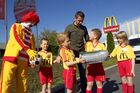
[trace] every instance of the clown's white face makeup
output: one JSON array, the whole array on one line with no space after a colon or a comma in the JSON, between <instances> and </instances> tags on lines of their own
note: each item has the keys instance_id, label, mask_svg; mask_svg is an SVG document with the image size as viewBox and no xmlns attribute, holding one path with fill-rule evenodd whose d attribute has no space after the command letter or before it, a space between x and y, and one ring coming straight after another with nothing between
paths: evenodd
<instances>
[{"instance_id":1,"label":"clown's white face makeup","mask_svg":"<svg viewBox=\"0 0 140 93\"><path fill-rule=\"evenodd\" d=\"M23 23L20 24L22 25L27 28L28 28L32 27L32 23L28 22L25 23L24 21Z\"/></svg>"}]
</instances>

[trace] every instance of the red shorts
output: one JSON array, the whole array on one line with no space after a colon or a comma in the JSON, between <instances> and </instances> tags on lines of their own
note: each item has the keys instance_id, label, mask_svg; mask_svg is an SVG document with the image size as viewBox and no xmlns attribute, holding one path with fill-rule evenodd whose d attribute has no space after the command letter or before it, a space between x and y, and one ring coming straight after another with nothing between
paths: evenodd
<instances>
[{"instance_id":1,"label":"red shorts","mask_svg":"<svg viewBox=\"0 0 140 93\"><path fill-rule=\"evenodd\" d=\"M41 84L52 83L53 76L52 67L41 67L39 72L40 82Z\"/></svg>"},{"instance_id":2,"label":"red shorts","mask_svg":"<svg viewBox=\"0 0 140 93\"><path fill-rule=\"evenodd\" d=\"M73 67L71 68L70 66L69 70L65 69L63 70L62 75L64 80L65 86L66 88L72 90L74 86L76 83L76 71Z\"/></svg>"},{"instance_id":3,"label":"red shorts","mask_svg":"<svg viewBox=\"0 0 140 93\"><path fill-rule=\"evenodd\" d=\"M99 63L95 64L89 64L87 70L88 70L87 77L87 82L91 82L95 80L97 81L101 81L101 82L105 81L105 73L104 69L102 65L102 63Z\"/></svg>"},{"instance_id":4,"label":"red shorts","mask_svg":"<svg viewBox=\"0 0 140 93\"><path fill-rule=\"evenodd\" d=\"M118 68L120 76L121 77L125 76L129 76L132 77L133 76L131 72L132 68L132 64L131 60L127 60L123 61L119 61L118 64Z\"/></svg>"}]
</instances>

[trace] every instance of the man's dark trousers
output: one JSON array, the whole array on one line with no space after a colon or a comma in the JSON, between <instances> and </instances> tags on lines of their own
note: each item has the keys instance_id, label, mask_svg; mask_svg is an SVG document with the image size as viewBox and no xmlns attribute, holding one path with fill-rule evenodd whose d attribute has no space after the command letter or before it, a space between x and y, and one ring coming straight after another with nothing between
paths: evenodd
<instances>
[{"instance_id":1,"label":"man's dark trousers","mask_svg":"<svg viewBox=\"0 0 140 93\"><path fill-rule=\"evenodd\" d=\"M86 77L86 65L81 63L78 63L78 66L80 78L80 90L83 90L79 93L86 93L87 80ZM77 51L73 50L73 51L75 55L75 57L78 57L79 59L79 55L80 51Z\"/></svg>"}]
</instances>

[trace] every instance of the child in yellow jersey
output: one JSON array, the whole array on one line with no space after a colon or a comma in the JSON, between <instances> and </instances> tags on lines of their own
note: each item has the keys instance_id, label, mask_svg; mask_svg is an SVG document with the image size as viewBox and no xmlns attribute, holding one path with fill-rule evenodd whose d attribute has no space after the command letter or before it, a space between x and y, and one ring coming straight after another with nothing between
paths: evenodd
<instances>
[{"instance_id":1,"label":"child in yellow jersey","mask_svg":"<svg viewBox=\"0 0 140 93\"><path fill-rule=\"evenodd\" d=\"M97 63L95 64L91 64L87 65L87 84L86 93L92 93L92 89L94 81L96 81L97 87L97 93L102 93L103 81L105 81L105 73L103 68L102 63ZM105 46L103 45L105 44L100 43L99 40L102 35L101 30L96 28L91 30L91 35L90 40L92 41L88 41L85 45L85 50L86 52L90 52L102 50L106 50Z\"/></svg>"},{"instance_id":2,"label":"child in yellow jersey","mask_svg":"<svg viewBox=\"0 0 140 93\"><path fill-rule=\"evenodd\" d=\"M118 63L118 68L122 82L122 87L123 93L134 93L133 80L132 80L135 75L134 68L135 63L134 58L135 60L135 55L133 50L131 46L128 43L128 39L127 35L125 31L120 31L117 35L116 33L116 37L117 39L119 44L113 51L110 55L110 57L115 57L116 55Z\"/></svg>"},{"instance_id":3,"label":"child in yellow jersey","mask_svg":"<svg viewBox=\"0 0 140 93\"><path fill-rule=\"evenodd\" d=\"M40 47L43 49L39 52L39 54L42 58L42 61L40 67L39 75L40 79L40 83L42 84L42 89L41 93L51 93L51 88L53 76L52 65L52 53L51 52L47 52L48 44L48 40L46 38L42 38L41 41Z\"/></svg>"},{"instance_id":4,"label":"child in yellow jersey","mask_svg":"<svg viewBox=\"0 0 140 93\"><path fill-rule=\"evenodd\" d=\"M85 61L79 58L75 58L73 51L69 48L70 42L69 38L64 34L59 34L57 38L57 40L60 46L60 55L63 62L63 67L64 69L62 75L64 80L65 86L67 90L67 93L77 93L76 88L76 65L74 64L80 63L84 63Z\"/></svg>"}]
</instances>

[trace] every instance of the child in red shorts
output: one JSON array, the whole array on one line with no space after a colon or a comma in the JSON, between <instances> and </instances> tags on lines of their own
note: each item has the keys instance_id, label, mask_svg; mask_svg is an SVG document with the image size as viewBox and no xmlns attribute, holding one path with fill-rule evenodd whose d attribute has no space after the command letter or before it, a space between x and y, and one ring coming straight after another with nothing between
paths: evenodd
<instances>
[{"instance_id":1,"label":"child in red shorts","mask_svg":"<svg viewBox=\"0 0 140 93\"><path fill-rule=\"evenodd\" d=\"M51 88L53 76L52 65L52 54L53 53L49 52L46 51L48 47L48 40L46 38L42 38L41 41L40 47L43 49L39 52L39 54L42 58L42 61L40 67L39 75L40 79L40 83L42 84L42 89L41 93L51 93Z\"/></svg>"},{"instance_id":2,"label":"child in red shorts","mask_svg":"<svg viewBox=\"0 0 140 93\"><path fill-rule=\"evenodd\" d=\"M102 93L103 81L105 81L105 74L104 69L102 65L102 63L98 63L94 64L91 64L87 65L87 84L86 93L92 93L92 89L94 82L95 81L97 85L97 93ZM105 46L103 45L105 44L100 43L99 40L102 34L100 29L94 28L96 29L92 29L91 31L91 35L90 40L92 41L88 41L85 45L85 50L86 52L90 52L102 50L106 50Z\"/></svg>"},{"instance_id":3,"label":"child in red shorts","mask_svg":"<svg viewBox=\"0 0 140 93\"><path fill-rule=\"evenodd\" d=\"M135 76L134 68L135 62L135 56L134 52L132 48L128 43L128 39L127 35L125 31L120 31L117 35L116 33L116 37L117 39L119 44L113 51L110 55L110 57L115 57L116 55L118 63L118 68L119 72L122 82L122 87L123 93L134 93L133 81L133 77Z\"/></svg>"},{"instance_id":4,"label":"child in red shorts","mask_svg":"<svg viewBox=\"0 0 140 93\"><path fill-rule=\"evenodd\" d=\"M73 51L69 48L70 42L69 38L64 34L59 34L57 38L57 40L60 46L60 53L61 59L63 62L63 67L64 69L62 74L64 81L67 92L68 93L77 93L76 88L76 65L74 64L80 63L84 63L85 61L81 59L77 58L74 57L74 55Z\"/></svg>"}]
</instances>

